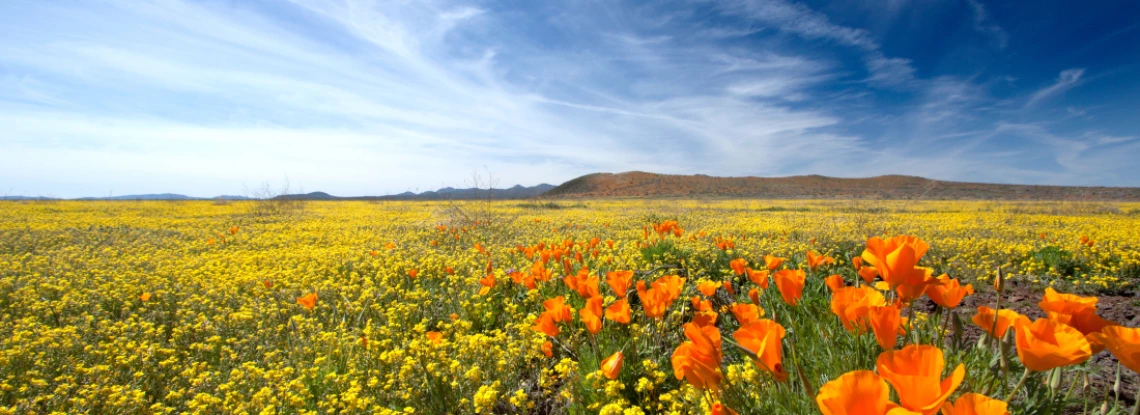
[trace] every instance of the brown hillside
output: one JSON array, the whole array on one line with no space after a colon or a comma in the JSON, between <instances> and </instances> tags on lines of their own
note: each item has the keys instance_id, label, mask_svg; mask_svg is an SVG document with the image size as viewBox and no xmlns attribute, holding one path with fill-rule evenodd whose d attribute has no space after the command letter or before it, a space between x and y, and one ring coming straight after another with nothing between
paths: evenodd
<instances>
[{"instance_id":1,"label":"brown hillside","mask_svg":"<svg viewBox=\"0 0 1140 415\"><path fill-rule=\"evenodd\" d=\"M1018 185L956 182L926 179L919 177L895 175L864 178L836 178L816 175L769 178L761 177L715 177L703 175L668 175L634 171L616 174L608 173L595 173L573 179L543 194L548 198L626 197L735 197L787 199L919 199L1010 200L1076 200L1099 201L1140 201L1140 188Z\"/></svg>"}]
</instances>

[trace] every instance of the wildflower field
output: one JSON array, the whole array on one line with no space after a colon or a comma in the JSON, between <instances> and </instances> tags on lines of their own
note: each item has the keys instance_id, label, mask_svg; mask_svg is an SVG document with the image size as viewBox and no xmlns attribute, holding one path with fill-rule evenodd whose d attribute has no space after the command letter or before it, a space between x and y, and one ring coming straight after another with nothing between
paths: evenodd
<instances>
[{"instance_id":1,"label":"wildflower field","mask_svg":"<svg viewBox=\"0 0 1140 415\"><path fill-rule=\"evenodd\" d=\"M255 413L814 414L1135 414L1140 347L1135 286L1140 280L1140 204L1094 204L965 202L589 200L548 202L310 202L269 214L247 202L68 202L0 203L0 413Z\"/></svg>"}]
</instances>

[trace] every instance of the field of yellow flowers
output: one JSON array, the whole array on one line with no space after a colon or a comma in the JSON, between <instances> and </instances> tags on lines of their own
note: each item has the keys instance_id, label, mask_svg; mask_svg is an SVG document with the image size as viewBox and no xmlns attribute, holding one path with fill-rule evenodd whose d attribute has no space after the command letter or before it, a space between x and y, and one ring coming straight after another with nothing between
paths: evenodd
<instances>
[{"instance_id":1,"label":"field of yellow flowers","mask_svg":"<svg viewBox=\"0 0 1140 415\"><path fill-rule=\"evenodd\" d=\"M1140 366L1140 330L1131 322L1104 319L1097 295L1133 295L1140 272L1140 205L1117 204L1102 206L977 202L596 200L575 202L312 202L285 214L259 215L247 203L177 202L53 202L0 204L0 413L292 413L862 414L1138 413L1132 393ZM1008 305L1010 286L1031 287L1037 320ZM985 294L995 301L974 308L962 305Z\"/></svg>"}]
</instances>

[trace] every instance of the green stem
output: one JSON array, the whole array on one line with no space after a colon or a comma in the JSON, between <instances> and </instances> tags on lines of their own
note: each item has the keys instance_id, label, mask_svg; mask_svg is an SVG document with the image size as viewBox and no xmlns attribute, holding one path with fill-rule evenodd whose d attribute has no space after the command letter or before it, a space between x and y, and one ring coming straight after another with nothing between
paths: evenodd
<instances>
[{"instance_id":1,"label":"green stem","mask_svg":"<svg viewBox=\"0 0 1140 415\"><path fill-rule=\"evenodd\" d=\"M1138 388L1134 401L1135 404L1132 413L1132 415L1140 415L1140 388Z\"/></svg>"},{"instance_id":2,"label":"green stem","mask_svg":"<svg viewBox=\"0 0 1140 415\"><path fill-rule=\"evenodd\" d=\"M1017 384L1009 393L1006 397L1005 400L1007 403L1012 401L1018 391L1023 387L1027 380L1031 372L1028 367L1021 378Z\"/></svg>"}]
</instances>

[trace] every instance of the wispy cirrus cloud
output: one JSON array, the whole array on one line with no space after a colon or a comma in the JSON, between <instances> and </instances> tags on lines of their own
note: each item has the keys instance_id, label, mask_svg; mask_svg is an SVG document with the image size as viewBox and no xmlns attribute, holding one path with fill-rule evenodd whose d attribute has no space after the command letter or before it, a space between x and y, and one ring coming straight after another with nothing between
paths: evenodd
<instances>
[{"instance_id":1,"label":"wispy cirrus cloud","mask_svg":"<svg viewBox=\"0 0 1140 415\"><path fill-rule=\"evenodd\" d=\"M1027 107L1032 107L1044 101L1061 94L1077 85L1085 71L1083 68L1074 68L1061 71L1060 74L1054 83L1038 90L1030 96L1025 105Z\"/></svg>"}]
</instances>

